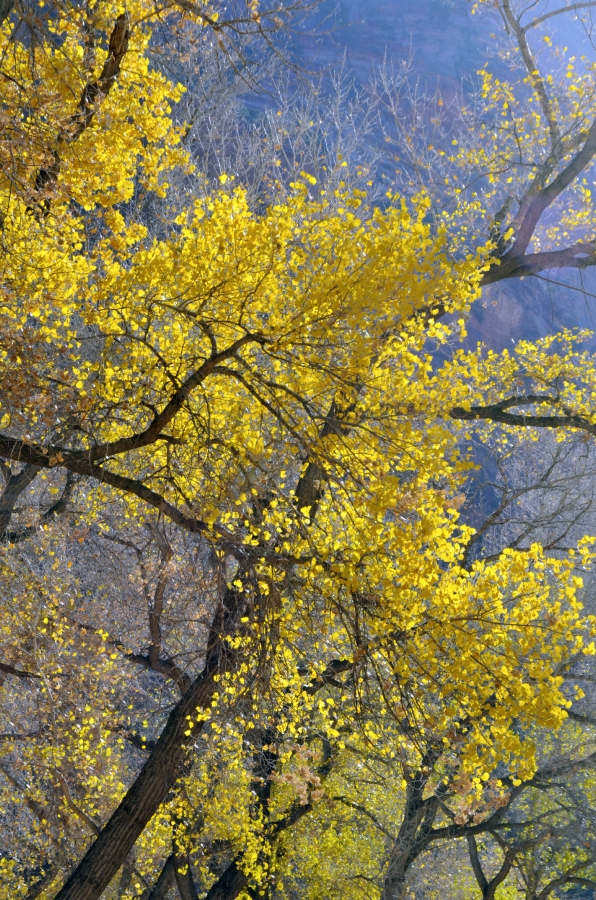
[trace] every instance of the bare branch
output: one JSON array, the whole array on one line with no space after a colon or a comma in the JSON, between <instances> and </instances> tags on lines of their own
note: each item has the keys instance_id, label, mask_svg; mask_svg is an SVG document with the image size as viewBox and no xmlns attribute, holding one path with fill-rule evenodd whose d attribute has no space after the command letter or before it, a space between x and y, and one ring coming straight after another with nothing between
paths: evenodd
<instances>
[{"instance_id":1,"label":"bare branch","mask_svg":"<svg viewBox=\"0 0 596 900\"><path fill-rule=\"evenodd\" d=\"M523 27L524 34L530 29L539 25L551 18L566 13L576 11L580 9L592 8L596 7L596 3L595 0L588 0L588 2L578 3L574 3L568 6L557 9L535 18L529 23Z\"/></svg>"},{"instance_id":2,"label":"bare branch","mask_svg":"<svg viewBox=\"0 0 596 900\"><path fill-rule=\"evenodd\" d=\"M560 141L560 132L545 85L542 79L526 38L526 34L512 10L510 0L502 0L502 7L506 21L514 33L530 78L538 96L541 107L549 128L551 143L551 152L555 150Z\"/></svg>"}]
</instances>

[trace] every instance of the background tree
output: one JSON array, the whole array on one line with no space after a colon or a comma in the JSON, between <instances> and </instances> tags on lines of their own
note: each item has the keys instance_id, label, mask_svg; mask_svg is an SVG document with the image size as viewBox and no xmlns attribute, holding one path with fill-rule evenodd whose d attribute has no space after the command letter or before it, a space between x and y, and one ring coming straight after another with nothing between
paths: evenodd
<instances>
[{"instance_id":1,"label":"background tree","mask_svg":"<svg viewBox=\"0 0 596 900\"><path fill-rule=\"evenodd\" d=\"M381 111L384 138L393 154L398 186L407 195L423 189L431 194L436 223L448 223L463 246L474 246L479 234L494 238L494 256L500 261L485 274L483 284L560 269L583 269L594 265L594 236L593 207L589 181L596 145L593 60L571 56L555 29L562 17L577 20L577 30L589 29L593 7L592 3L563 5L559 8L522 7L508 1L495 4L475 4L474 12L488 17L493 42L486 53L489 58L477 81L455 96L429 91L410 79L407 69L395 72L386 67L379 72L372 89Z\"/></svg>"}]
</instances>

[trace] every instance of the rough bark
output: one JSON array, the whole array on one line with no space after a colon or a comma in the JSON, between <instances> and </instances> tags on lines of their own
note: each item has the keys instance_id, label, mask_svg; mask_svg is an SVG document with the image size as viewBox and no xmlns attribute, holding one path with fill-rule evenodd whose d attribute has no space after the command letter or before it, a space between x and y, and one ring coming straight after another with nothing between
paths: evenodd
<instances>
[{"instance_id":1,"label":"rough bark","mask_svg":"<svg viewBox=\"0 0 596 900\"><path fill-rule=\"evenodd\" d=\"M128 17L127 13L122 13L116 19L109 41L108 56L98 79L85 85L76 111L65 126L60 130L55 147L47 164L40 169L35 180L35 190L41 197L36 206L47 214L50 204L48 194L56 183L60 173L61 163L60 151L62 147L73 142L89 127L94 117L99 101L109 93L119 74L122 61L128 49L129 38Z\"/></svg>"},{"instance_id":2,"label":"rough bark","mask_svg":"<svg viewBox=\"0 0 596 900\"><path fill-rule=\"evenodd\" d=\"M401 826L391 852L380 900L401 900L404 894L408 872L413 862L430 842L430 834L438 809L438 799L434 796L424 799L423 795L430 775L441 753L439 748L430 748L424 755L419 769L410 780L407 786L405 807Z\"/></svg>"},{"instance_id":3,"label":"rough bark","mask_svg":"<svg viewBox=\"0 0 596 900\"><path fill-rule=\"evenodd\" d=\"M204 723L197 720L197 712L208 709L218 689L217 676L231 671L239 664L240 656L229 648L226 638L238 631L239 620L244 610L246 599L244 594L228 588L221 605L214 617L205 665L202 671L172 711L153 751L125 796L81 861L57 895L55 900L98 900L124 862L132 847L175 783L183 765L188 748L201 732Z\"/></svg>"}]
</instances>

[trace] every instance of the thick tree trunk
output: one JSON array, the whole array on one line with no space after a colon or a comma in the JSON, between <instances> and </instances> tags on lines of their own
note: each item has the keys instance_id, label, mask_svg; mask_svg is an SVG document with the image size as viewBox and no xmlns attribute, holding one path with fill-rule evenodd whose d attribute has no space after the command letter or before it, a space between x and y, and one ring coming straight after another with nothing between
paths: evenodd
<instances>
[{"instance_id":1,"label":"thick tree trunk","mask_svg":"<svg viewBox=\"0 0 596 900\"><path fill-rule=\"evenodd\" d=\"M382 900L402 900L406 891L408 873L411 866L416 859L426 848L429 842L425 835L425 823L430 820L428 825L429 831L436 812L436 804L426 800L426 804L405 817L399 832L398 837L392 849L381 896Z\"/></svg>"},{"instance_id":2,"label":"thick tree trunk","mask_svg":"<svg viewBox=\"0 0 596 900\"><path fill-rule=\"evenodd\" d=\"M175 783L184 761L187 749L201 732L204 723L196 721L197 711L208 709L218 688L217 675L235 670L240 662L239 654L230 648L227 638L240 633L240 620L247 605L247 594L228 588L212 622L204 670L194 681L173 710L161 735L139 775L80 863L56 896L54 900L98 900L123 863L136 841ZM309 462L297 483L296 496L300 510L309 505L311 521L314 517L320 495L323 472L315 462ZM321 432L323 436L338 426L332 403L331 413ZM238 577L243 578L247 572L241 572Z\"/></svg>"},{"instance_id":3,"label":"thick tree trunk","mask_svg":"<svg viewBox=\"0 0 596 900\"><path fill-rule=\"evenodd\" d=\"M406 888L408 871L415 860L426 848L430 842L430 834L438 807L438 802L435 796L423 799L423 794L431 771L441 752L431 748L424 756L420 769L407 786L405 811L399 833L392 849L382 891L381 900L402 900Z\"/></svg>"},{"instance_id":4,"label":"thick tree trunk","mask_svg":"<svg viewBox=\"0 0 596 900\"><path fill-rule=\"evenodd\" d=\"M240 619L246 603L246 595L227 589L224 599L213 620L205 667L170 714L164 729L139 775L80 863L56 896L55 900L98 900L125 860L136 841L177 780L188 748L202 730L203 722L197 722L197 711L208 709L218 688L216 677L226 671L232 671L240 662L238 655L230 649L225 637L238 633Z\"/></svg>"},{"instance_id":5,"label":"thick tree trunk","mask_svg":"<svg viewBox=\"0 0 596 900\"><path fill-rule=\"evenodd\" d=\"M187 693L173 710L153 752L119 806L57 896L55 900L98 900L123 863L127 855L175 782L184 758L189 739L184 733L188 728L188 722L197 714L197 709L204 709L210 704L217 687L212 673L203 672L195 681ZM199 733L201 725L195 727L192 739Z\"/></svg>"}]
</instances>

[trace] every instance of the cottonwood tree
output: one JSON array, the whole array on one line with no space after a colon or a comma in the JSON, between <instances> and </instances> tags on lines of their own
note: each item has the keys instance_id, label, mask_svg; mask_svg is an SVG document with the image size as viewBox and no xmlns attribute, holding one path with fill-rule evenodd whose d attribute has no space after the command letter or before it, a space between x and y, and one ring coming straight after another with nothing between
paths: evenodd
<instances>
[{"instance_id":1,"label":"cottonwood tree","mask_svg":"<svg viewBox=\"0 0 596 900\"><path fill-rule=\"evenodd\" d=\"M396 859L411 885L420 884L421 867L432 865L433 850L452 840L468 842L471 865L483 896L492 896L517 873L518 887L530 897L545 896L566 884L588 884L593 868L591 828L593 752L593 669L588 658L577 658L559 672L574 703L566 739L541 741L540 756L544 761L533 778L520 789L507 788L495 793L493 781L486 808L479 807L472 790L466 795L459 775L433 788L433 778L440 777L442 759L433 773L434 764L416 773L422 787L418 797L419 818L395 840ZM492 436L482 436L482 477L473 476L459 500L461 512L474 514L476 529L468 543L464 557L469 567L475 558L498 559L506 548L529 548L536 539L556 553L565 553L579 536L592 530L592 448L579 433L573 441L557 442L554 435L507 434L497 429ZM376 871L361 874L382 889L391 888ZM583 598L589 610L593 603L592 582L588 578ZM372 819L384 807L365 804ZM390 817L380 826L388 830L394 827ZM493 508L482 522L479 511ZM466 867L459 852L455 866ZM386 778L388 792L396 776ZM447 855L445 865L455 864Z\"/></svg>"},{"instance_id":2,"label":"cottonwood tree","mask_svg":"<svg viewBox=\"0 0 596 900\"><path fill-rule=\"evenodd\" d=\"M499 355L458 350L436 367L427 342L443 345L464 330L461 317L493 269L495 239L458 258L457 243L429 223L426 198L367 209L367 197L338 183L336 197L313 199L313 175L299 175L285 198L259 213L222 172L220 191L190 199L167 233L151 237L142 222L126 221L122 208L139 182L166 196L168 171L187 162L169 108L183 93L147 65L148 34L140 23L155 12L139 3L124 21L116 8L101 7L107 44L98 50L92 82L63 60L85 58L85 32L59 13L51 25L64 40L35 47L49 90L55 88L62 116L54 116L56 142L4 182L2 350L4 366L1 454L5 461L5 585L22 584L7 630L6 690L25 690L37 742L29 759L12 732L6 777L19 802L26 863L8 859L9 892L26 887L65 899L100 897L120 870L121 893L160 896L175 881L181 897L194 896L193 865L213 898L269 887L281 837L309 819L351 745L400 762L404 783L383 893L399 897L426 810L438 808L445 777L454 803L469 793L482 803L485 781L497 798L529 783L540 769L531 730L560 728L570 703L559 677L560 666L591 650L590 629L575 594L593 558L589 540L563 556L534 545L464 565L471 529L459 520L457 500L470 468L459 437L492 425L593 431L594 362L567 333ZM128 638L112 633L115 597L93 609L102 623L79 618L77 592L101 596L99 581L82 570L85 532L126 552L121 565L143 598L149 637L144 639L132 608L119 613L133 621ZM163 602L169 590L194 604L191 628L181 622L164 645ZM32 80L30 47L13 39L8 18L3 25L11 78ZM154 710L158 676L168 681L151 733L124 711ZM126 702L131 665L148 677L143 700ZM55 522L77 492L70 550ZM76 704L76 690L94 699L88 716ZM436 321L443 310L455 314L452 326ZM120 53L136 65L114 71ZM578 159L588 164L589 134ZM65 877L73 854L82 861ZM521 377L525 393L510 393ZM260 23L255 7L246 21Z\"/></svg>"}]
</instances>

